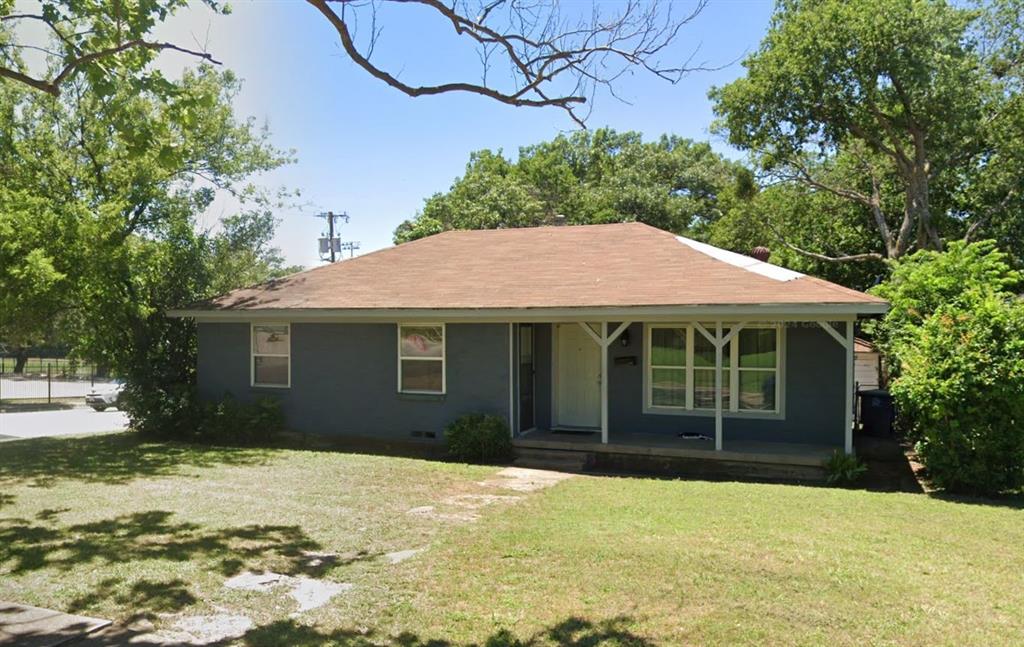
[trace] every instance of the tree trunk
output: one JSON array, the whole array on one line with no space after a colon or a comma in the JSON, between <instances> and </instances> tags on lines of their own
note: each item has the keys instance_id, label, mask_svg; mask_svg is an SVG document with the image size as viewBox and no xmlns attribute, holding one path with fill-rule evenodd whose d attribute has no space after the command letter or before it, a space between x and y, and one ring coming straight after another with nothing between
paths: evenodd
<instances>
[{"instance_id":1,"label":"tree trunk","mask_svg":"<svg viewBox=\"0 0 1024 647\"><path fill-rule=\"evenodd\" d=\"M915 147L914 162L910 172L907 189L907 202L908 214L917 227L917 249L930 249L940 251L942 247L942 243L934 224L930 210L929 194L930 186L931 165L926 153L925 136L918 130L913 131Z\"/></svg>"},{"instance_id":2,"label":"tree trunk","mask_svg":"<svg viewBox=\"0 0 1024 647\"><path fill-rule=\"evenodd\" d=\"M27 362L29 358L29 353L27 348L18 348L15 352L15 365L13 370L14 374L24 374Z\"/></svg>"}]
</instances>

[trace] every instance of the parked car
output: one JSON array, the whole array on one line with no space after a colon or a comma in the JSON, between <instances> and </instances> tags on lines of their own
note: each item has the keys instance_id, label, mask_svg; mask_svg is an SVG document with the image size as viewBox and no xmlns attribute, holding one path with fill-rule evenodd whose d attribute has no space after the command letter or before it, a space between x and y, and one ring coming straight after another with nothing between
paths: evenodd
<instances>
[{"instance_id":1,"label":"parked car","mask_svg":"<svg viewBox=\"0 0 1024 647\"><path fill-rule=\"evenodd\" d=\"M116 383L109 385L104 385L101 387L96 387L88 394L85 397L86 404L95 410L101 412L111 407L118 408L121 396L124 389L124 383Z\"/></svg>"}]
</instances>

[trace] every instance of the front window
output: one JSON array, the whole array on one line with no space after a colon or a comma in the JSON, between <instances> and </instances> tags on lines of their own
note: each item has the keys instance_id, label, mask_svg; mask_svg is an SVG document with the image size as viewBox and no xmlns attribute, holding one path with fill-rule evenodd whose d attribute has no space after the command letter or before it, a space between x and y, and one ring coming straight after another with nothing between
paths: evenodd
<instances>
[{"instance_id":1,"label":"front window","mask_svg":"<svg viewBox=\"0 0 1024 647\"><path fill-rule=\"evenodd\" d=\"M736 369L738 373L738 410L769 411L776 411L776 386L778 370L778 330L773 328L745 329L739 332L738 359Z\"/></svg>"},{"instance_id":2,"label":"front window","mask_svg":"<svg viewBox=\"0 0 1024 647\"><path fill-rule=\"evenodd\" d=\"M443 324L437 325L399 325L399 391L409 393L430 393L441 394L445 392L445 328Z\"/></svg>"},{"instance_id":3,"label":"front window","mask_svg":"<svg viewBox=\"0 0 1024 647\"><path fill-rule=\"evenodd\" d=\"M647 370L647 404L653 409L715 410L715 345L693 326L688 324L655 324L648 327ZM741 328L724 346L722 352L722 407L724 411L778 413L779 373L781 329L776 326ZM726 337L732 329L723 326L722 333ZM705 323L706 330L714 328Z\"/></svg>"},{"instance_id":4,"label":"front window","mask_svg":"<svg viewBox=\"0 0 1024 647\"><path fill-rule=\"evenodd\" d=\"M687 340L688 330L684 328L659 327L651 329L650 367L651 401L652 406L658 406L682 408L686 406L687 390L686 372Z\"/></svg>"},{"instance_id":5,"label":"front window","mask_svg":"<svg viewBox=\"0 0 1024 647\"><path fill-rule=\"evenodd\" d=\"M283 387L290 387L290 324L253 324L251 329L252 351L252 386Z\"/></svg>"}]
</instances>

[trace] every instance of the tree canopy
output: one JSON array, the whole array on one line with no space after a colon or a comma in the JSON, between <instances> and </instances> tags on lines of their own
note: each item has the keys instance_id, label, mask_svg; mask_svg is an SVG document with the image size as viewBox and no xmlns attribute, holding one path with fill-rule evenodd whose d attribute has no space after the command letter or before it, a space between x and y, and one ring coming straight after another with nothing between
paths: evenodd
<instances>
[{"instance_id":1,"label":"tree canopy","mask_svg":"<svg viewBox=\"0 0 1024 647\"><path fill-rule=\"evenodd\" d=\"M515 162L499 152L484 150L472 154L464 175L456 180L448 192L428 198L420 214L400 225L395 233L395 242L403 242L448 229L469 229L534 226L552 222L559 215L572 224L638 221L671 231L704 234L738 202L749 198L756 189L752 175L741 165L716 154L708 144L668 135L646 143L639 133L600 129L558 136L552 141L521 148Z\"/></svg>"},{"instance_id":2,"label":"tree canopy","mask_svg":"<svg viewBox=\"0 0 1024 647\"><path fill-rule=\"evenodd\" d=\"M855 203L880 243L836 252L830 257L845 260L900 257L917 249L938 249L950 238L985 236L1019 228L1020 215L1010 205L1019 201L1021 133L1021 4L1016 0L999 0L977 7L958 6L941 0L783 0L759 49L744 60L745 76L712 92L719 127L734 145L751 152L759 168L775 181L799 184Z\"/></svg>"},{"instance_id":3,"label":"tree canopy","mask_svg":"<svg viewBox=\"0 0 1024 647\"><path fill-rule=\"evenodd\" d=\"M5 172L0 183L0 337L19 346L56 336L70 345L77 355L112 367L139 380L159 379L157 364L191 371L189 324L165 319L164 311L285 270L280 257L270 246L275 198L249 182L251 175L280 166L290 158L270 145L267 133L235 117L230 104L239 86L232 74L200 67L158 92L140 92L128 86L111 94L95 93L86 78L74 79L57 99L16 86L0 86L0 166ZM219 191L233 192L244 206L214 231L201 230L198 219Z\"/></svg>"}]
</instances>

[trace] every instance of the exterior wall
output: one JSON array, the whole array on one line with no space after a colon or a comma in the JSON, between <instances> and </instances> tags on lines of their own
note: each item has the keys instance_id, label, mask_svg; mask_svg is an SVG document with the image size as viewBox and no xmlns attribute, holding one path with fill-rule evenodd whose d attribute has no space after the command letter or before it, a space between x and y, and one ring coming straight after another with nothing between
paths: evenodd
<instances>
[{"instance_id":1,"label":"exterior wall","mask_svg":"<svg viewBox=\"0 0 1024 647\"><path fill-rule=\"evenodd\" d=\"M398 394L397 324L350 324L296 323L291 325L291 387L286 389L250 387L250 325L246 323L201 323L198 327L199 350L198 384L201 397L218 400L228 394L245 402L267 394L281 400L290 428L305 433L373 438L390 441L413 441L412 432L433 432L441 443L443 427L462 414L479 412L507 416L509 403L509 344L507 324L447 324L446 329L446 395Z\"/></svg>"},{"instance_id":2,"label":"exterior wall","mask_svg":"<svg viewBox=\"0 0 1024 647\"><path fill-rule=\"evenodd\" d=\"M843 348L816 323L798 323L785 329L784 386L784 419L757 419L725 412L723 419L724 443L733 440L786 442L842 446L845 399L845 357ZM624 348L617 339L609 348L609 441L629 432L676 434L687 430L714 437L714 414L651 414L643 412L644 328L643 323L634 323L628 329L631 344ZM537 328L537 388L538 424L543 427L551 422L551 326ZM635 358L635 363L617 363L616 358ZM609 323L612 331L618 324Z\"/></svg>"},{"instance_id":3,"label":"exterior wall","mask_svg":"<svg viewBox=\"0 0 1024 647\"><path fill-rule=\"evenodd\" d=\"M476 412L507 416L509 404L509 337L507 324L447 324L446 349L447 395L405 395L397 392L397 326L393 324L291 324L291 388L285 389L250 387L250 325L246 323L200 323L198 377L201 396L212 400L229 395L245 401L267 394L281 400L291 428L307 433L374 438L389 441L412 441L411 432L434 432L439 443L444 426L462 414ZM842 347L814 323L792 325L785 330L784 385L784 419L752 419L726 413L723 420L724 439L842 445L845 398L845 356ZM643 413L644 330L641 322L629 326L630 344L624 348L618 340L609 347L609 440L631 432L677 434L687 430L714 436L713 414L668 415ZM550 428L552 421L552 325L535 324L536 420L538 428ZM635 357L635 364L615 359Z\"/></svg>"}]
</instances>

